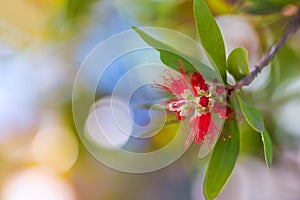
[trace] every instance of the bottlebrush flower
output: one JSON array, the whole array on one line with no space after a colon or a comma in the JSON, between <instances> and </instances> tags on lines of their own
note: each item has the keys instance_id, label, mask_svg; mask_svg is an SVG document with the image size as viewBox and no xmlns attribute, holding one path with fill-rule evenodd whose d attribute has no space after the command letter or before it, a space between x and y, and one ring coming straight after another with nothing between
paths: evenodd
<instances>
[{"instance_id":1,"label":"bottlebrush flower","mask_svg":"<svg viewBox=\"0 0 300 200\"><path fill-rule=\"evenodd\" d=\"M177 117L179 121L188 120L188 126L189 134L185 143L186 149L189 145L192 138L195 143L200 143L201 145L207 140L209 147L215 142L221 132L227 137L231 137L229 133L225 130L222 130L215 121L214 115L217 115L218 118L222 120L233 117L233 110L227 106L225 95L225 88L216 81L209 83L206 81L200 72L189 73L184 71L183 61L179 60L178 65L180 73L169 70L165 70L166 76L162 76L163 81L162 83L154 82L157 86L173 96L164 103L168 111L176 113ZM221 135L222 139L225 140L225 136Z\"/></svg>"}]
</instances>

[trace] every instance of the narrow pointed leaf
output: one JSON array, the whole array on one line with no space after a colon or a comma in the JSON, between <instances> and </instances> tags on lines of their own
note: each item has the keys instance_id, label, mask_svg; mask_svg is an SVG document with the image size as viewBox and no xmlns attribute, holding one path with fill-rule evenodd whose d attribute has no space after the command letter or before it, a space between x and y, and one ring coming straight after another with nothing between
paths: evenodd
<instances>
[{"instance_id":1,"label":"narrow pointed leaf","mask_svg":"<svg viewBox=\"0 0 300 200\"><path fill-rule=\"evenodd\" d=\"M206 0L194 0L194 16L196 23L197 30L199 35L200 41L209 59L212 63L218 70L224 82L226 82L226 56L225 47L222 35L218 26L216 22L205 1Z\"/></svg>"},{"instance_id":2,"label":"narrow pointed leaf","mask_svg":"<svg viewBox=\"0 0 300 200\"><path fill-rule=\"evenodd\" d=\"M224 186L227 182L234 168L239 152L240 146L239 131L237 121L231 121L230 124L226 121L223 128L231 133L231 138L224 141L220 138L215 146L209 162L204 182L204 194L207 200L215 199L219 194L222 190Z\"/></svg>"},{"instance_id":3,"label":"narrow pointed leaf","mask_svg":"<svg viewBox=\"0 0 300 200\"><path fill-rule=\"evenodd\" d=\"M261 134L262 139L264 147L264 154L266 163L269 168L270 168L270 167L272 163L273 153L272 142L268 132L267 131L265 127L263 131Z\"/></svg>"},{"instance_id":4,"label":"narrow pointed leaf","mask_svg":"<svg viewBox=\"0 0 300 200\"><path fill-rule=\"evenodd\" d=\"M238 81L250 74L249 70L248 61L248 52L243 48L237 48L233 50L228 57L227 62L227 69L232 76Z\"/></svg>"},{"instance_id":5,"label":"narrow pointed leaf","mask_svg":"<svg viewBox=\"0 0 300 200\"><path fill-rule=\"evenodd\" d=\"M200 71L203 76L208 80L212 80L216 78L220 81L221 81L221 77L216 77L216 71L200 62L199 60L193 57L188 56L176 49L163 42L158 40L147 33L141 29L134 27L132 27L146 43L158 51L159 51L161 61L167 66L177 71L179 71L178 66L178 62L179 60L183 61L185 71L193 72L194 71Z\"/></svg>"},{"instance_id":6,"label":"narrow pointed leaf","mask_svg":"<svg viewBox=\"0 0 300 200\"><path fill-rule=\"evenodd\" d=\"M240 106L242 111L245 116L246 120L251 127L256 131L258 132L262 132L264 128L263 117L263 116L260 110L259 110L249 103L244 102L241 98L238 98L240 103Z\"/></svg>"},{"instance_id":7,"label":"narrow pointed leaf","mask_svg":"<svg viewBox=\"0 0 300 200\"><path fill-rule=\"evenodd\" d=\"M148 44L160 52L160 58L163 63L169 67L179 72L178 67L178 60L182 60L186 71L195 71L195 69L192 64L188 61L186 60L187 56L184 55L170 46L162 42L151 36L142 30L136 27L132 27L133 30L137 32L142 39Z\"/></svg>"},{"instance_id":8,"label":"narrow pointed leaf","mask_svg":"<svg viewBox=\"0 0 300 200\"><path fill-rule=\"evenodd\" d=\"M264 148L264 153L266 164L269 168L271 164L273 156L273 151L272 142L268 132L267 131L264 125L263 117L262 112L249 103L244 102L240 97L238 97L241 109L248 123L253 129L261 134L261 136Z\"/></svg>"}]
</instances>

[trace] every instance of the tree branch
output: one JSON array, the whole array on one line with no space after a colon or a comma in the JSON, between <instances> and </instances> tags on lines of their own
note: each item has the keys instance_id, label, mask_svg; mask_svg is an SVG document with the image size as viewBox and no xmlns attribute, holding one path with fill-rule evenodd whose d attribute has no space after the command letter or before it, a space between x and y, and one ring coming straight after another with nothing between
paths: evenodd
<instances>
[{"instance_id":1,"label":"tree branch","mask_svg":"<svg viewBox=\"0 0 300 200\"><path fill-rule=\"evenodd\" d=\"M231 93L236 90L240 89L241 87L249 85L256 77L262 70L265 66L266 67L275 56L278 51L286 42L296 31L298 27L300 24L300 7L299 5L297 12L286 27L280 39L270 48L269 52L266 53L255 66L255 68L249 75L245 77L234 85L232 85L227 88L228 90L229 97Z\"/></svg>"}]
</instances>

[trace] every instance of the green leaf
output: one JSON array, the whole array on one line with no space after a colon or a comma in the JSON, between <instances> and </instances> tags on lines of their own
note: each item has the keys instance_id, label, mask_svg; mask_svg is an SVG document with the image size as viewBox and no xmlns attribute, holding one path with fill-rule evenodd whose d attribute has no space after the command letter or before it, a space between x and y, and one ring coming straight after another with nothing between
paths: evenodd
<instances>
[{"instance_id":1,"label":"green leaf","mask_svg":"<svg viewBox=\"0 0 300 200\"><path fill-rule=\"evenodd\" d=\"M194 16L196 23L197 30L199 35L200 41L209 59L212 63L218 70L224 82L226 83L226 55L224 42L219 28L216 22L205 1L206 0L194 0Z\"/></svg>"},{"instance_id":2,"label":"green leaf","mask_svg":"<svg viewBox=\"0 0 300 200\"><path fill-rule=\"evenodd\" d=\"M198 71L208 80L213 80L216 78L220 81L221 81L221 77L216 77L216 71L200 62L199 60L192 57L186 55L180 52L167 44L164 43L160 41L138 28L134 27L132 27L139 35L145 42L160 52L160 58L163 63L167 66L177 71L179 71L178 66L178 61L181 60L183 61L185 71L193 72L194 71Z\"/></svg>"},{"instance_id":3,"label":"green leaf","mask_svg":"<svg viewBox=\"0 0 300 200\"><path fill-rule=\"evenodd\" d=\"M272 142L268 132L267 132L266 128L264 128L262 133L261 135L264 147L264 154L266 163L269 168L270 168L270 167L272 163L273 153Z\"/></svg>"},{"instance_id":4,"label":"green leaf","mask_svg":"<svg viewBox=\"0 0 300 200\"><path fill-rule=\"evenodd\" d=\"M207 200L216 198L222 190L224 186L228 180L234 168L239 152L240 146L239 131L237 121L232 121L230 122L226 121L223 128L231 133L231 138L224 141L220 137L217 143L214 148L212 155L211 155L204 182L204 194Z\"/></svg>"},{"instance_id":5,"label":"green leaf","mask_svg":"<svg viewBox=\"0 0 300 200\"><path fill-rule=\"evenodd\" d=\"M283 7L290 4L295 4L296 6L299 2L299 0L259 0L249 0L246 2L246 6L245 11L254 14L268 14L280 11Z\"/></svg>"},{"instance_id":6,"label":"green leaf","mask_svg":"<svg viewBox=\"0 0 300 200\"><path fill-rule=\"evenodd\" d=\"M194 71L196 70L194 66L188 61L186 60L187 56L184 55L170 46L154 38L140 29L136 27L132 27L132 29L136 31L145 42L160 52L160 56L161 60L164 64L177 71L179 71L178 66L178 61L181 59L183 62L185 70L190 71Z\"/></svg>"},{"instance_id":7,"label":"green leaf","mask_svg":"<svg viewBox=\"0 0 300 200\"><path fill-rule=\"evenodd\" d=\"M251 73L249 72L248 59L248 53L246 49L242 48L237 48L233 50L228 57L227 62L227 68L230 74L232 74L235 79L235 80L239 81L240 80Z\"/></svg>"},{"instance_id":8,"label":"green leaf","mask_svg":"<svg viewBox=\"0 0 300 200\"><path fill-rule=\"evenodd\" d=\"M263 117L262 113L259 110L249 103L244 102L241 98L238 98L240 103L240 106L242 111L245 116L246 120L251 127L256 131L258 132L262 132L264 128Z\"/></svg>"},{"instance_id":9,"label":"green leaf","mask_svg":"<svg viewBox=\"0 0 300 200\"><path fill-rule=\"evenodd\" d=\"M256 108L251 104L245 102L238 96L239 101L240 105L242 111L245 116L246 120L248 123L253 129L261 134L262 140L264 147L264 152L266 164L269 168L272 162L273 154L272 142L268 133L264 125L263 116L261 111Z\"/></svg>"}]
</instances>

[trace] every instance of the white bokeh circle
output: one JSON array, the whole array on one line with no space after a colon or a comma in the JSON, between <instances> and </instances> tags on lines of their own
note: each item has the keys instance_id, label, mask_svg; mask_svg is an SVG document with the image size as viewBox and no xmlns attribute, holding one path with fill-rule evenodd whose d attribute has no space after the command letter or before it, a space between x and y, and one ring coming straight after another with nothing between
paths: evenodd
<instances>
[{"instance_id":1,"label":"white bokeh circle","mask_svg":"<svg viewBox=\"0 0 300 200\"><path fill-rule=\"evenodd\" d=\"M47 200L75 200L76 198L75 192L70 184L65 180L58 176L53 174L46 170L42 168L30 168L12 175L3 183L0 196L2 200L38 200L42 199Z\"/></svg>"},{"instance_id":2,"label":"white bokeh circle","mask_svg":"<svg viewBox=\"0 0 300 200\"><path fill-rule=\"evenodd\" d=\"M94 142L99 145L107 149L114 149L118 147L122 147L128 141L129 137L128 133L132 130L131 121L127 114L127 105L122 99L118 98L114 98L114 108L118 114L118 119L121 123L121 130L114 119L114 116L111 107L112 100L111 97L103 97L92 106L91 111L86 121L85 128L86 137L91 141L89 142Z\"/></svg>"}]
</instances>

